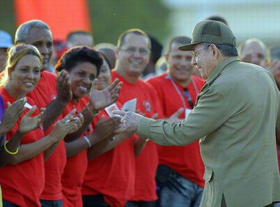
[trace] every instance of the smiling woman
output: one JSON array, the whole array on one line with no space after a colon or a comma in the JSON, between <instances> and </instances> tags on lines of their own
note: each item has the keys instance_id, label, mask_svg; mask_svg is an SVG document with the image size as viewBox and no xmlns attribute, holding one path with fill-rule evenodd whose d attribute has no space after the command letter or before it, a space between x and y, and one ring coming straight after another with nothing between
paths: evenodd
<instances>
[{"instance_id":1,"label":"smiling woman","mask_svg":"<svg viewBox=\"0 0 280 207\"><path fill-rule=\"evenodd\" d=\"M36 86L40 78L40 70L42 66L42 58L38 50L34 46L21 44L23 45L18 45L11 48L9 52L9 58L7 62L7 66L4 72L4 78L1 80L0 85L10 89L11 94L15 99L22 98L27 93L32 91Z\"/></svg>"},{"instance_id":2,"label":"smiling woman","mask_svg":"<svg viewBox=\"0 0 280 207\"><path fill-rule=\"evenodd\" d=\"M69 75L69 79L72 96L72 100L66 107L63 115L74 109L83 114L84 122L80 129L75 133L70 135L65 138L65 145L67 157L67 162L62 177L62 189L64 198L63 203L64 207L82 207L81 187L87 167L87 155L88 149L95 145L98 142L111 136L118 125L119 119L114 118L106 120L99 126L96 125L93 134L92 129L89 125L99 110L115 102L118 97L120 86L117 82L107 84L101 91L92 88L93 83L99 74L103 61L100 53L88 47L77 46L70 49L60 58L55 68L57 72L66 71Z\"/></svg>"},{"instance_id":3,"label":"smiling woman","mask_svg":"<svg viewBox=\"0 0 280 207\"><path fill-rule=\"evenodd\" d=\"M1 83L0 93L3 98L6 109L10 104L8 103L15 103L19 100L24 100L24 106L23 113L19 118L14 127L6 133L6 140L4 143L4 147L0 149L0 158L1 164L6 166L0 169L0 183L3 190L3 206L21 206L25 207L32 206L40 207L39 197L43 189L45 180L44 165L44 158L48 157L51 153L50 148L62 139L67 133L72 133L81 126L82 120L76 119L70 123L66 121L73 118L73 112L57 123L52 130L49 135L44 137L44 133L39 127L43 119L43 110L39 111L35 105L34 101L26 95L32 91L36 87L41 75L40 70L42 66L42 59L40 53L34 46L30 45L20 44L12 47L9 52L7 63L4 73L4 78Z\"/></svg>"},{"instance_id":4,"label":"smiling woman","mask_svg":"<svg viewBox=\"0 0 280 207\"><path fill-rule=\"evenodd\" d=\"M99 55L99 53L89 48L85 47L76 47L66 52L63 56L58 62L56 66L56 71L59 72L62 70L66 70L70 76L71 88L74 100L81 98L89 93L93 80L97 77L99 73L99 69L102 64L102 59Z\"/></svg>"}]
</instances>

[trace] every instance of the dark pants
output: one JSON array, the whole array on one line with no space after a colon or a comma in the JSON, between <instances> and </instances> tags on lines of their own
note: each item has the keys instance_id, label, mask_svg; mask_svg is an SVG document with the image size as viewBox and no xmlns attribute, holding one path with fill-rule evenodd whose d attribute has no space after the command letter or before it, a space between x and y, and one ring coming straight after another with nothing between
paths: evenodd
<instances>
[{"instance_id":1,"label":"dark pants","mask_svg":"<svg viewBox=\"0 0 280 207\"><path fill-rule=\"evenodd\" d=\"M83 207L110 207L109 205L105 203L103 195L83 195L82 200L83 198Z\"/></svg>"},{"instance_id":2,"label":"dark pants","mask_svg":"<svg viewBox=\"0 0 280 207\"><path fill-rule=\"evenodd\" d=\"M20 207L8 201L3 200L3 207Z\"/></svg>"},{"instance_id":3,"label":"dark pants","mask_svg":"<svg viewBox=\"0 0 280 207\"><path fill-rule=\"evenodd\" d=\"M51 201L53 200L40 200L41 204L42 207L63 207L63 201L61 200Z\"/></svg>"},{"instance_id":4,"label":"dark pants","mask_svg":"<svg viewBox=\"0 0 280 207\"><path fill-rule=\"evenodd\" d=\"M187 179L176 172L172 169L165 165L159 165L157 171L156 177L157 185L157 193L159 198L157 202L157 207L199 207L201 200L203 192L203 188Z\"/></svg>"},{"instance_id":5,"label":"dark pants","mask_svg":"<svg viewBox=\"0 0 280 207\"><path fill-rule=\"evenodd\" d=\"M131 201L126 203L125 207L154 207L156 206L156 202L154 201Z\"/></svg>"}]
</instances>

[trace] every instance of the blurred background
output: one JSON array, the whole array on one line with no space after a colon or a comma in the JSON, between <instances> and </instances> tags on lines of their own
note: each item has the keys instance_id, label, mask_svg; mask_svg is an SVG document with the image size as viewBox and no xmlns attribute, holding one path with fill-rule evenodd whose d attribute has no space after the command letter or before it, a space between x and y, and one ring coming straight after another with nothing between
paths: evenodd
<instances>
[{"instance_id":1,"label":"blurred background","mask_svg":"<svg viewBox=\"0 0 280 207\"><path fill-rule=\"evenodd\" d=\"M0 29L9 32L13 37L17 25L27 20L34 19L41 19L49 24L53 32L54 39L64 39L68 33L74 30L83 30L90 31L94 35L95 43L104 42L116 43L118 36L127 29L136 27L140 28L156 37L160 41L165 44L168 38L174 35L186 35L191 36L192 29L197 22L211 15L219 15L225 18L235 34L239 43L251 37L256 37L264 41L269 47L279 43L280 25L280 0L173 0L0 0Z\"/></svg>"}]
</instances>

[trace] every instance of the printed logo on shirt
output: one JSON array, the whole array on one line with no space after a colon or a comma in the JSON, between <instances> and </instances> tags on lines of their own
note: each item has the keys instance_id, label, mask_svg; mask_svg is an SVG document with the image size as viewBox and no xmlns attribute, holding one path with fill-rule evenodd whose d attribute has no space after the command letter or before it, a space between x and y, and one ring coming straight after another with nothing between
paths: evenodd
<instances>
[{"instance_id":1,"label":"printed logo on shirt","mask_svg":"<svg viewBox=\"0 0 280 207\"><path fill-rule=\"evenodd\" d=\"M143 101L143 105L145 109L147 112L151 112L151 105L149 101L145 100Z\"/></svg>"}]
</instances>

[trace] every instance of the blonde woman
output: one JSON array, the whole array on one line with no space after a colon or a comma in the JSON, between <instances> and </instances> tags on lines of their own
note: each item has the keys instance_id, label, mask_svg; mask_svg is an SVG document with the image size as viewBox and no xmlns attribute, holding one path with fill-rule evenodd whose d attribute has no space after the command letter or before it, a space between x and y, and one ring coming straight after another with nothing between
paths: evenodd
<instances>
[{"instance_id":1,"label":"blonde woman","mask_svg":"<svg viewBox=\"0 0 280 207\"><path fill-rule=\"evenodd\" d=\"M53 150L48 150L68 134L73 132L79 128L83 121L83 117L80 115L73 117L74 111L56 124L52 131L48 136L44 136L44 132L39 127L42 121L42 116L43 112L38 110L31 98L26 98L26 94L32 91L36 86L40 78L42 63L42 59L40 53L34 46L28 45L16 45L11 48L8 56L7 65L4 72L5 74L1 83L0 94L3 98L5 107L7 107L9 103L13 103L22 98L26 99L25 110L16 123L13 129L6 134L6 140L1 154L1 158L6 164L0 171L0 183L2 188L3 202L3 207L11 207L15 206L28 207L40 207L39 197L43 189L45 180L44 175L44 157L47 158ZM15 148L15 143L18 143L19 147Z\"/></svg>"}]
</instances>

